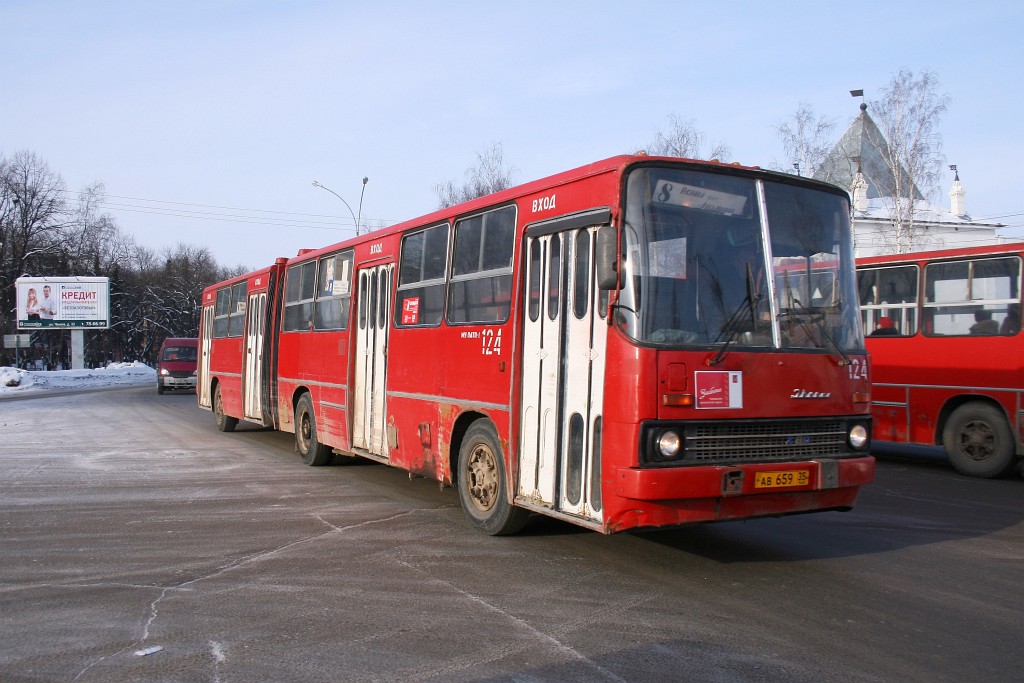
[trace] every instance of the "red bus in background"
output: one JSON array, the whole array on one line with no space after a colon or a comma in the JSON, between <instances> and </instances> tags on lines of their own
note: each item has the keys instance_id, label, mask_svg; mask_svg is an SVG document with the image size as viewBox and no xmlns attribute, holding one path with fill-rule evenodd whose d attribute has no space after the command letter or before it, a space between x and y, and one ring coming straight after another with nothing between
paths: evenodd
<instances>
[{"instance_id":1,"label":"red bus in background","mask_svg":"<svg viewBox=\"0 0 1024 683\"><path fill-rule=\"evenodd\" d=\"M612 158L277 262L267 269L213 285L204 292L199 405L214 411L219 428L228 432L240 419L294 433L297 451L307 465L325 465L334 455L367 457L457 487L462 508L471 524L488 534L515 533L531 512L548 515L603 532L851 508L862 485L873 480L867 362L857 311L848 196L833 186L797 177L713 162L632 156Z\"/></svg>"},{"instance_id":2,"label":"red bus in background","mask_svg":"<svg viewBox=\"0 0 1024 683\"><path fill-rule=\"evenodd\" d=\"M991 478L1011 471L1022 453L1024 376L1020 327L1021 295L1021 266L1024 243L1018 243L864 258L858 260L858 288L864 329L869 331L867 345L872 358L872 390L875 440L943 446L953 466L963 474Z\"/></svg>"}]
</instances>

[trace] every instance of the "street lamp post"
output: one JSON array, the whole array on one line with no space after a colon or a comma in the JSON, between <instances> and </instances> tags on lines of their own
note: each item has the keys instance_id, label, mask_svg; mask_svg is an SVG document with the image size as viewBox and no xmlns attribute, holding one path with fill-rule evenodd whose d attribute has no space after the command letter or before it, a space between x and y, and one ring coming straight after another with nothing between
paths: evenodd
<instances>
[{"instance_id":1,"label":"street lamp post","mask_svg":"<svg viewBox=\"0 0 1024 683\"><path fill-rule=\"evenodd\" d=\"M313 186L326 190L343 202L355 222L356 236L360 235L360 225L362 204L365 191L365 187L368 182L368 177L364 177L362 181L362 188L359 205L359 212L358 216L352 209L348 202L336 192L315 180L312 183Z\"/></svg>"}]
</instances>

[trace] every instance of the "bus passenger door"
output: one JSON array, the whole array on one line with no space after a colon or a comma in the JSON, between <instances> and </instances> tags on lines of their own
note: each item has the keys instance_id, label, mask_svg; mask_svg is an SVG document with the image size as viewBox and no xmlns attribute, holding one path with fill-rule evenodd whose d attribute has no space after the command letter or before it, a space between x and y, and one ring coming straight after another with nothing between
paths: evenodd
<instances>
[{"instance_id":1,"label":"bus passenger door","mask_svg":"<svg viewBox=\"0 0 1024 683\"><path fill-rule=\"evenodd\" d=\"M353 445L376 455L387 456L387 443L385 438L386 416L385 388L389 313L392 264L361 269L358 273L358 307L355 362L353 420L352 425Z\"/></svg>"},{"instance_id":2,"label":"bus passenger door","mask_svg":"<svg viewBox=\"0 0 1024 683\"><path fill-rule=\"evenodd\" d=\"M593 270L596 228L585 228L527 237L527 263L523 342L523 371L520 442L521 448L518 494L536 504L596 520L602 519L600 452L606 330Z\"/></svg>"},{"instance_id":3,"label":"bus passenger door","mask_svg":"<svg viewBox=\"0 0 1024 683\"><path fill-rule=\"evenodd\" d=\"M202 313L202 326L200 344L200 361L198 383L197 388L199 405L208 408L212 408L210 392L210 366L213 331L214 306L205 306Z\"/></svg>"},{"instance_id":4,"label":"bus passenger door","mask_svg":"<svg viewBox=\"0 0 1024 683\"><path fill-rule=\"evenodd\" d=\"M243 379L243 408L245 417L263 423L262 403L264 327L265 312L267 297L266 293L249 295L247 309L245 336L245 365Z\"/></svg>"}]
</instances>

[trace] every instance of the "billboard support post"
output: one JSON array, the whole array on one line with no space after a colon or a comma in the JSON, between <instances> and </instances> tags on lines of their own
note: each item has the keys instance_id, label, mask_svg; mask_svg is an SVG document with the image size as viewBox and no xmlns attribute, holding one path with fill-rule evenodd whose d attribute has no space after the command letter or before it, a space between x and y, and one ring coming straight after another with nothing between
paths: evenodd
<instances>
[{"instance_id":1,"label":"billboard support post","mask_svg":"<svg viewBox=\"0 0 1024 683\"><path fill-rule=\"evenodd\" d=\"M82 329L73 329L71 332L71 369L76 370L84 369L84 333Z\"/></svg>"}]
</instances>

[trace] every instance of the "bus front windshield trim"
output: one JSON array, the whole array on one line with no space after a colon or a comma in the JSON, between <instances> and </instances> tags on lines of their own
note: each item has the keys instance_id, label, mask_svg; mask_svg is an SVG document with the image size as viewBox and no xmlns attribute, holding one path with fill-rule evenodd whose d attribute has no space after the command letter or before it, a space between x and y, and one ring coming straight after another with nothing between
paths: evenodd
<instances>
[{"instance_id":1,"label":"bus front windshield trim","mask_svg":"<svg viewBox=\"0 0 1024 683\"><path fill-rule=\"evenodd\" d=\"M632 171L627 182L624 230L623 288L617 301L615 320L625 333L641 343L670 347L688 347L774 349L818 349L842 355L863 350L863 338L858 322L848 203L843 196L811 187L680 168L646 166Z\"/></svg>"}]
</instances>

